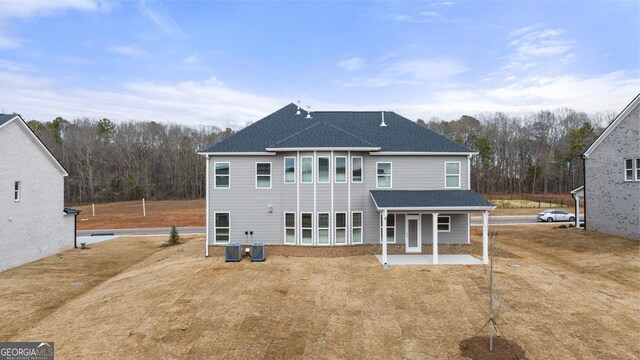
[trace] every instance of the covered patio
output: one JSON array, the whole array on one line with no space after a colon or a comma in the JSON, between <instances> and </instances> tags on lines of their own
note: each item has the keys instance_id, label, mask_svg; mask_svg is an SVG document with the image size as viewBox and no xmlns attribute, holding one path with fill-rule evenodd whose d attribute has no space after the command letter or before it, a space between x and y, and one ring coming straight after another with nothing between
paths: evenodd
<instances>
[{"instance_id":1,"label":"covered patio","mask_svg":"<svg viewBox=\"0 0 640 360\"><path fill-rule=\"evenodd\" d=\"M494 210L495 206L477 193L469 190L371 190L370 194L375 205L382 218L382 254L378 257L385 269L390 265L431 264L488 264L488 221L489 211ZM438 251L439 237L438 217L442 214L468 214L480 211L483 220L482 229L482 260L466 254L454 255L440 255ZM408 253L417 242L416 252L421 252L420 247L421 242L420 233L422 215L427 214L431 216L431 223L432 255L388 255L387 250L388 246L387 218L391 212L413 213L417 216L407 217L407 226L405 232L405 247ZM468 234L469 223L466 224Z\"/></svg>"}]
</instances>

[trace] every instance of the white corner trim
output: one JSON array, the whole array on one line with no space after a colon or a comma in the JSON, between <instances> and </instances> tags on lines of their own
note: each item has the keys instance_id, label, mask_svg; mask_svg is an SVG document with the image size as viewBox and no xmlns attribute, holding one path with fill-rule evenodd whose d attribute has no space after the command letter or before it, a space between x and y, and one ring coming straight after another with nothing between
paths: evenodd
<instances>
[{"instance_id":1,"label":"white corner trim","mask_svg":"<svg viewBox=\"0 0 640 360\"><path fill-rule=\"evenodd\" d=\"M590 155L619 124L622 120L626 118L630 113L640 102L640 94L638 94L623 110L607 127L585 151L582 155L585 158L589 158Z\"/></svg>"}]
</instances>

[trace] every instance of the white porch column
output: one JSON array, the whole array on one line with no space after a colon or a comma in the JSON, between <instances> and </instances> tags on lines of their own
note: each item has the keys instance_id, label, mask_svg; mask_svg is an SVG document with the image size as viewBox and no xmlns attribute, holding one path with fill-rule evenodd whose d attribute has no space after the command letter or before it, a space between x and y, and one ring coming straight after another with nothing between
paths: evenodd
<instances>
[{"instance_id":1,"label":"white porch column","mask_svg":"<svg viewBox=\"0 0 640 360\"><path fill-rule=\"evenodd\" d=\"M209 223L209 176L210 178L209 169L209 156L207 153L206 158L206 176L205 174L206 183L205 195L206 201L206 227L205 234L206 232L205 251L205 256L208 257L209 255L209 230L210 232Z\"/></svg>"},{"instance_id":2,"label":"white porch column","mask_svg":"<svg viewBox=\"0 0 640 360\"><path fill-rule=\"evenodd\" d=\"M383 227L382 248L382 260L384 268L385 269L389 268L388 267L387 256L387 209L384 209L382 219Z\"/></svg>"},{"instance_id":3,"label":"white porch column","mask_svg":"<svg viewBox=\"0 0 640 360\"><path fill-rule=\"evenodd\" d=\"M576 208L575 215L575 225L576 229L580 228L580 207L579 209L580 202L579 197L576 193L574 196L575 204L575 210Z\"/></svg>"},{"instance_id":4,"label":"white porch column","mask_svg":"<svg viewBox=\"0 0 640 360\"><path fill-rule=\"evenodd\" d=\"M438 264L438 229L437 225L438 213L432 213L432 237L433 259L433 265Z\"/></svg>"},{"instance_id":5,"label":"white porch column","mask_svg":"<svg viewBox=\"0 0 640 360\"><path fill-rule=\"evenodd\" d=\"M482 220L483 220L482 224L483 228L482 232L483 246L483 264L488 264L489 262L488 247L488 217L489 213L488 211L484 211L482 215Z\"/></svg>"}]
</instances>

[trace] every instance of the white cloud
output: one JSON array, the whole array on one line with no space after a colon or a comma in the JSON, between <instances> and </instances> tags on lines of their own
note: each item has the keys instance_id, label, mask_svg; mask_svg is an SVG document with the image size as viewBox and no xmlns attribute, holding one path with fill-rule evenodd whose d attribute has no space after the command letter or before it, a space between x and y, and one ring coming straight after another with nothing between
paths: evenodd
<instances>
[{"instance_id":1,"label":"white cloud","mask_svg":"<svg viewBox=\"0 0 640 360\"><path fill-rule=\"evenodd\" d=\"M514 48L514 52L512 56L512 61L516 63L531 62L531 58L548 57L552 57L565 54L571 50L573 42L564 38L565 32L563 29L541 28L541 24L518 29L511 32L510 37L516 38L509 43L510 47Z\"/></svg>"},{"instance_id":2,"label":"white cloud","mask_svg":"<svg viewBox=\"0 0 640 360\"><path fill-rule=\"evenodd\" d=\"M146 0L142 0L139 4L140 12L144 15L163 31L167 35L173 38L176 38L184 35L183 31L176 21L169 15L166 9L155 9L151 7L150 2Z\"/></svg>"},{"instance_id":3,"label":"white cloud","mask_svg":"<svg viewBox=\"0 0 640 360\"><path fill-rule=\"evenodd\" d=\"M141 57L146 55L146 52L142 50L136 45L117 45L115 46L110 46L109 45L108 50L114 52L124 55L132 57Z\"/></svg>"},{"instance_id":4,"label":"white cloud","mask_svg":"<svg viewBox=\"0 0 640 360\"><path fill-rule=\"evenodd\" d=\"M71 9L85 11L108 10L108 4L102 1L90 0L22 0L18 1L0 1L0 17L29 17L37 15L50 15L53 13L67 9Z\"/></svg>"},{"instance_id":5,"label":"white cloud","mask_svg":"<svg viewBox=\"0 0 640 360\"><path fill-rule=\"evenodd\" d=\"M200 57L197 55L191 55L186 57L182 60L184 64L191 65L195 65L200 63L201 61Z\"/></svg>"},{"instance_id":6,"label":"white cloud","mask_svg":"<svg viewBox=\"0 0 640 360\"><path fill-rule=\"evenodd\" d=\"M343 69L347 71L353 71L358 70L366 66L366 64L365 60L361 58L356 57L354 58L346 59L338 62L338 66Z\"/></svg>"},{"instance_id":7,"label":"white cloud","mask_svg":"<svg viewBox=\"0 0 640 360\"><path fill-rule=\"evenodd\" d=\"M22 43L22 40L7 34L4 34L0 33L0 49L8 49L20 47Z\"/></svg>"}]
</instances>

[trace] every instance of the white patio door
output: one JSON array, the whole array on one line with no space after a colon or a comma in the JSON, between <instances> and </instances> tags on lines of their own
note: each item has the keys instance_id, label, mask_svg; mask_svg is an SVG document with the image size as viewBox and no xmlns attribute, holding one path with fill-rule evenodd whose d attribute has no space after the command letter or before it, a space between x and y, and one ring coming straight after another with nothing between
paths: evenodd
<instances>
[{"instance_id":1,"label":"white patio door","mask_svg":"<svg viewBox=\"0 0 640 360\"><path fill-rule=\"evenodd\" d=\"M405 247L407 253L421 253L421 224L420 215L407 215L405 223Z\"/></svg>"}]
</instances>

